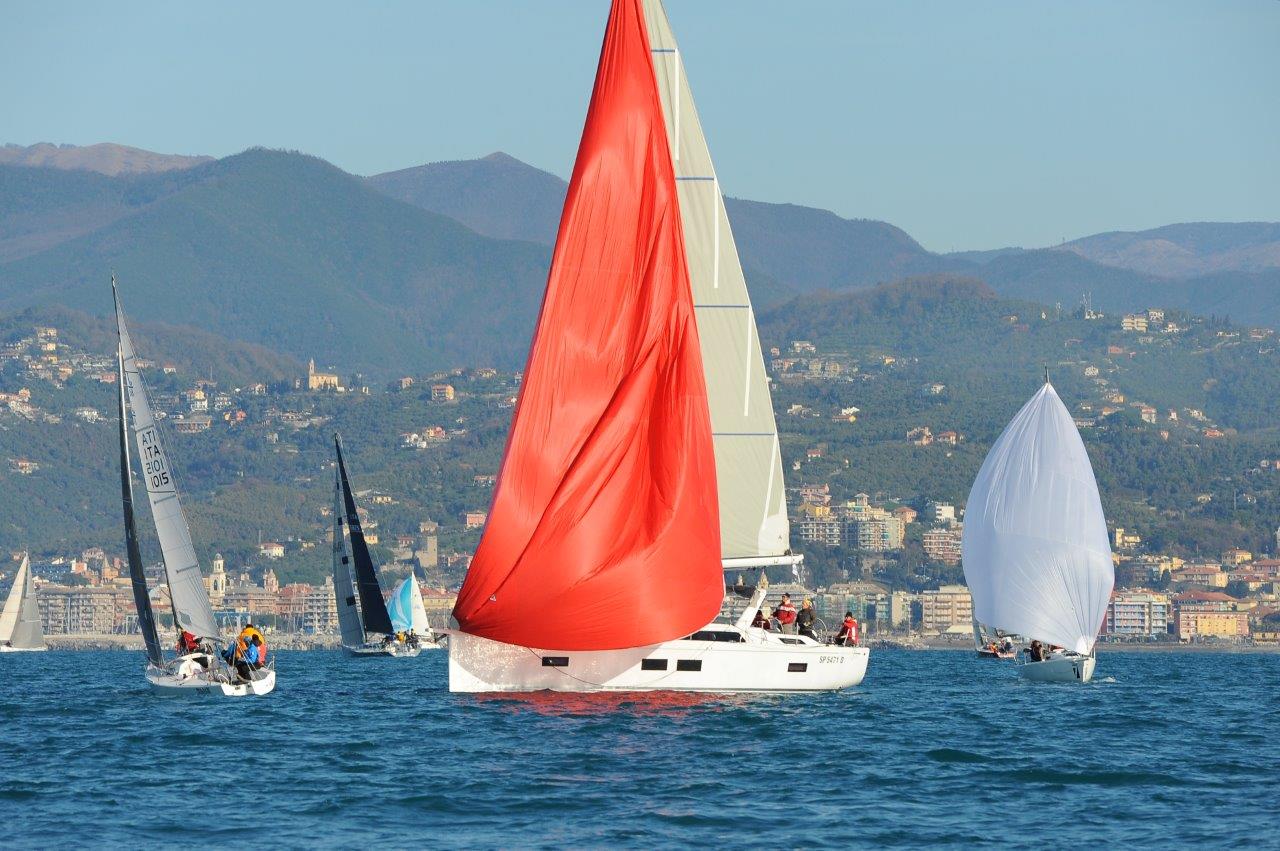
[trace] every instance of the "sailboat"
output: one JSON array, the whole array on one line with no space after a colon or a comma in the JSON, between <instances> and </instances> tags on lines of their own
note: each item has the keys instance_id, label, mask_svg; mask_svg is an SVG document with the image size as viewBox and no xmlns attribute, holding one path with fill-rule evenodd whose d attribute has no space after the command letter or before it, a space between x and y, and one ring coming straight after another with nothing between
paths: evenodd
<instances>
[{"instance_id":1,"label":"sailboat","mask_svg":"<svg viewBox=\"0 0 1280 851\"><path fill-rule=\"evenodd\" d=\"M1013 638L1000 630L989 630L974 617L973 622L973 633L976 653L981 658L1004 659L1012 659L1016 657Z\"/></svg>"},{"instance_id":2,"label":"sailboat","mask_svg":"<svg viewBox=\"0 0 1280 851\"><path fill-rule=\"evenodd\" d=\"M206 591L185 516L182 510L169 457L161 441L123 313L114 276L112 282L118 330L118 390L121 487L127 557L135 605L147 655L145 677L153 689L165 694L218 693L231 697L268 694L275 688L276 674L270 662L243 680L219 657L220 633ZM176 632L189 631L200 643L200 650L166 659L159 640L148 586L143 567L134 510L133 475L129 444L131 434L137 443L143 467L142 472L161 549Z\"/></svg>"},{"instance_id":3,"label":"sailboat","mask_svg":"<svg viewBox=\"0 0 1280 851\"><path fill-rule=\"evenodd\" d=\"M29 556L24 554L3 608L0 612L0 652L30 652L47 650L41 625L29 561Z\"/></svg>"},{"instance_id":4,"label":"sailboat","mask_svg":"<svg viewBox=\"0 0 1280 851\"><path fill-rule=\"evenodd\" d=\"M396 586L388 601L388 611L394 628L397 632L413 636L412 640L419 644L422 649L439 649L434 632L429 624L420 590L415 576L411 573Z\"/></svg>"},{"instance_id":5,"label":"sailboat","mask_svg":"<svg viewBox=\"0 0 1280 851\"><path fill-rule=\"evenodd\" d=\"M371 557L347 474L340 435L334 434L336 458L333 543L333 572L342 645L345 654L358 657L387 656L409 658L418 656L422 645L418 640L404 641L395 640L398 633L411 632L414 625L411 609L400 625L394 624L380 586L376 570ZM355 589L351 568L355 567ZM358 607L356 589L360 595Z\"/></svg>"},{"instance_id":6,"label":"sailboat","mask_svg":"<svg viewBox=\"0 0 1280 851\"><path fill-rule=\"evenodd\" d=\"M595 85L566 201L540 315L487 523L456 603L449 635L449 685L454 692L527 691L681 690L710 692L835 690L862 682L870 654L864 647L835 647L806 636L779 634L750 626L768 585L762 578L747 609L734 621L717 620L725 592L725 569L795 567L802 557L791 552L777 429L754 316L718 182L669 22L659 0L613 0Z\"/></svg>"},{"instance_id":7,"label":"sailboat","mask_svg":"<svg viewBox=\"0 0 1280 851\"><path fill-rule=\"evenodd\" d=\"M1030 681L1089 682L1096 667L1094 648L1114 583L1114 569L1098 487L1083 443L1070 414L1047 379L1042 387L1012 420L988 453L968 497L962 543L963 569L972 594L975 617L980 622L1033 641L1018 669Z\"/></svg>"}]
</instances>

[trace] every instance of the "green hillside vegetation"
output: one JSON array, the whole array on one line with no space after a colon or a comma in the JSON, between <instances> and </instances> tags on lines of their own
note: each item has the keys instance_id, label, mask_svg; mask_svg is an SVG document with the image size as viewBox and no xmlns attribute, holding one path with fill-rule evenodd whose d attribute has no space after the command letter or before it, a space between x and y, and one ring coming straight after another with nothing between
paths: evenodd
<instances>
[{"instance_id":1,"label":"green hillside vegetation","mask_svg":"<svg viewBox=\"0 0 1280 851\"><path fill-rule=\"evenodd\" d=\"M791 340L812 340L822 355L841 353L858 362L859 372L834 381L777 381L775 394L790 484L827 480L842 500L860 491L919 504L928 497L962 504L987 448L1043 379L1043 367L1073 414L1098 424L1081 430L1094 462L1109 520L1177 553L1215 555L1231 545L1272 552L1274 528L1280 516L1280 471L1260 468L1259 461L1280 456L1280 367L1273 336L1254 342L1238 328L1175 316L1190 328L1185 333L1145 335L1121 332L1117 316L1090 321L1031 303L1001 299L975 280L937 278L910 281L853 295L821 294L802 298L761 315L761 338L785 351ZM919 426L961 433L958 446L909 444L905 432ZM847 405L861 408L857 423L835 422L830 416ZM1146 423L1130 404L1138 400L1156 408L1157 423ZM1109 391L1126 398L1114 415L1101 417ZM790 416L784 413L792 404L812 408L819 416ZM818 443L828 447L823 459L806 459L806 450ZM1187 419L1189 407L1205 413L1205 424ZM1203 436L1210 424L1227 433L1222 439ZM1084 373L1089 365L1098 368L1104 387ZM923 389L936 382L946 387L936 396ZM1168 420L1169 410L1177 410L1179 421ZM1112 344L1124 353L1107 355Z\"/></svg>"},{"instance_id":2,"label":"green hillside vegetation","mask_svg":"<svg viewBox=\"0 0 1280 851\"><path fill-rule=\"evenodd\" d=\"M786 355L791 340L811 340L820 356L848 367L835 378L813 380L774 370L775 398L789 485L828 482L837 500L865 491L879 500L922 507L930 498L962 504L987 448L1042 380L1044 364L1068 408L1091 425L1083 429L1111 523L1135 530L1153 547L1184 555L1214 556L1230 545L1271 552L1272 531L1280 514L1280 471L1262 459L1280 459L1280 401L1273 336L1255 340L1231 325L1171 315L1187 331L1144 335L1120 331L1118 317L1088 320L1031 303L1002 299L975 280L940 277L908 281L855 294L812 294L760 315L762 339ZM413 535L428 517L440 523L440 551L470 552L479 532L463 529L463 513L487 508L492 487L473 478L497 473L518 385L510 375L465 374L422 377L404 392L374 387L369 395L277 391L234 397L245 422L187 436L165 426L201 558L223 552L231 569L267 566L257 554L258 540L280 540L289 554L272 566L283 580L319 580L329 568L327 509L332 505L332 432L343 432L354 487L388 495L390 505L362 496L381 538L377 556L385 564L395 535ZM0 409L0 458L25 457L41 465L28 477L0 467L0 547L63 555L92 545L121 550L113 386L76 376L62 388L27 380L35 406L63 417L60 423L33 422ZM958 577L957 569L928 564L919 545L922 523L911 526L907 551L882 572L887 580L917 587ZM178 375L148 374L156 398L190 387L196 378L227 371L220 346L211 344L182 362ZM858 553L797 543L818 576L855 565ZM81 333L106 352L112 337L97 321L71 315L56 320L63 343ZM401 434L431 426L456 431L444 442L421 451L402 448ZM958 445L911 445L905 433L919 426L960 432ZM456 402L431 402L430 384L445 379L459 389ZM0 332L12 336L28 321L50 322L54 314L0 320ZM84 423L70 414L79 405L94 405L106 418ZM1157 423L1143 423L1134 400L1156 408ZM833 414L850 405L861 409L856 422L836 421ZM1126 396L1108 417L1104 393ZM1204 412L1205 422L1189 420L1190 407ZM144 521L148 556L157 555ZM0 390L17 386L6 370ZM457 581L458 569L435 578ZM139 327L140 340L156 332ZM1212 426L1225 436L1205 437Z\"/></svg>"}]
</instances>

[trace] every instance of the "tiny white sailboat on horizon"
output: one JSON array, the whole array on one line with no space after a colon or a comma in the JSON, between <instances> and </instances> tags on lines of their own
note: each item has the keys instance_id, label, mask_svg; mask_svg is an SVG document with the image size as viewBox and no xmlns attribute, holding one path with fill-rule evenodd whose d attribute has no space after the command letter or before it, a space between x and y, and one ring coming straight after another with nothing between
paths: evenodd
<instances>
[{"instance_id":1,"label":"tiny white sailboat on horizon","mask_svg":"<svg viewBox=\"0 0 1280 851\"><path fill-rule=\"evenodd\" d=\"M412 573L395 588L389 603L384 598L367 543L347 474L340 435L334 434L334 445L336 456L333 536L332 540L333 574L342 649L348 656L414 658L424 649L437 649L436 637L428 624L420 590Z\"/></svg>"},{"instance_id":2,"label":"tiny white sailboat on horizon","mask_svg":"<svg viewBox=\"0 0 1280 851\"><path fill-rule=\"evenodd\" d=\"M270 660L262 668L249 669L247 680L220 657L221 636L207 593L177 489L169 454L162 443L127 327L113 275L112 285L118 328L118 399L121 489L128 563L135 605L147 655L145 677L153 689L164 694L220 694L230 697L267 694L275 688L276 673ZM139 544L134 507L130 433L137 442L142 464L142 473L161 550L176 633L189 632L195 637L200 649L166 658L159 640Z\"/></svg>"},{"instance_id":3,"label":"tiny white sailboat on horizon","mask_svg":"<svg viewBox=\"0 0 1280 851\"><path fill-rule=\"evenodd\" d=\"M42 630L28 554L24 554L3 607L0 611L0 652L36 652L48 650Z\"/></svg>"},{"instance_id":4,"label":"tiny white sailboat on horizon","mask_svg":"<svg viewBox=\"0 0 1280 851\"><path fill-rule=\"evenodd\" d=\"M449 688L453 691L626 691L777 692L833 690L861 683L869 660L868 648L826 644L807 636L781 634L750 626L767 586L762 580L741 618L717 618L725 595L725 570L796 566L802 558L791 552L778 436L756 323L717 178L670 25L660 0L613 0L594 89L566 200L540 315L487 524L454 609L449 638Z\"/></svg>"},{"instance_id":5,"label":"tiny white sailboat on horizon","mask_svg":"<svg viewBox=\"0 0 1280 851\"><path fill-rule=\"evenodd\" d=\"M1033 642L1018 667L1024 678L1041 681L1088 683L1095 669L1094 649L1114 584L1114 568L1099 492L1085 446L1070 415L1046 377L1044 385L1016 415L989 451L971 490L966 507L962 544L963 570L972 595L975 621Z\"/></svg>"}]
</instances>

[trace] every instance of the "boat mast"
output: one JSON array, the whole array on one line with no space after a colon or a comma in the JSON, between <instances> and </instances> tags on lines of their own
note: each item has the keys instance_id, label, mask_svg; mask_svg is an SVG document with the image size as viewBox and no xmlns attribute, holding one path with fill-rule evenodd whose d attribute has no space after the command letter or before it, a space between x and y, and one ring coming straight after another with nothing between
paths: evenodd
<instances>
[{"instance_id":1,"label":"boat mast","mask_svg":"<svg viewBox=\"0 0 1280 851\"><path fill-rule=\"evenodd\" d=\"M133 502L132 472L129 452L127 410L125 396L125 377L122 346L118 346L118 390L121 486L127 557L135 605L148 659L158 666L162 660L162 655L141 558ZM116 283L113 274L112 283L114 293Z\"/></svg>"}]
</instances>

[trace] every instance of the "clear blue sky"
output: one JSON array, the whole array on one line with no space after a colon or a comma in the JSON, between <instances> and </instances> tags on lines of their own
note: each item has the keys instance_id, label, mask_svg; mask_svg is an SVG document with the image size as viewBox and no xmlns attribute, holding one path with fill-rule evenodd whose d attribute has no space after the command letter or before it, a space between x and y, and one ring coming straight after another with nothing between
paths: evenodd
<instances>
[{"instance_id":1,"label":"clear blue sky","mask_svg":"<svg viewBox=\"0 0 1280 851\"><path fill-rule=\"evenodd\" d=\"M796 0L667 0L723 185L734 196L813 205L900 225L932 250L1044 245L1094 232L1199 220L1280 220L1280 3L1275 0L1003 2ZM112 141L164 152L226 155L256 144L303 150L360 175L500 150L564 176L572 165L607 10L607 0L455 0L451 2L332 2L104 3L9 0L0 30L0 143Z\"/></svg>"}]
</instances>

